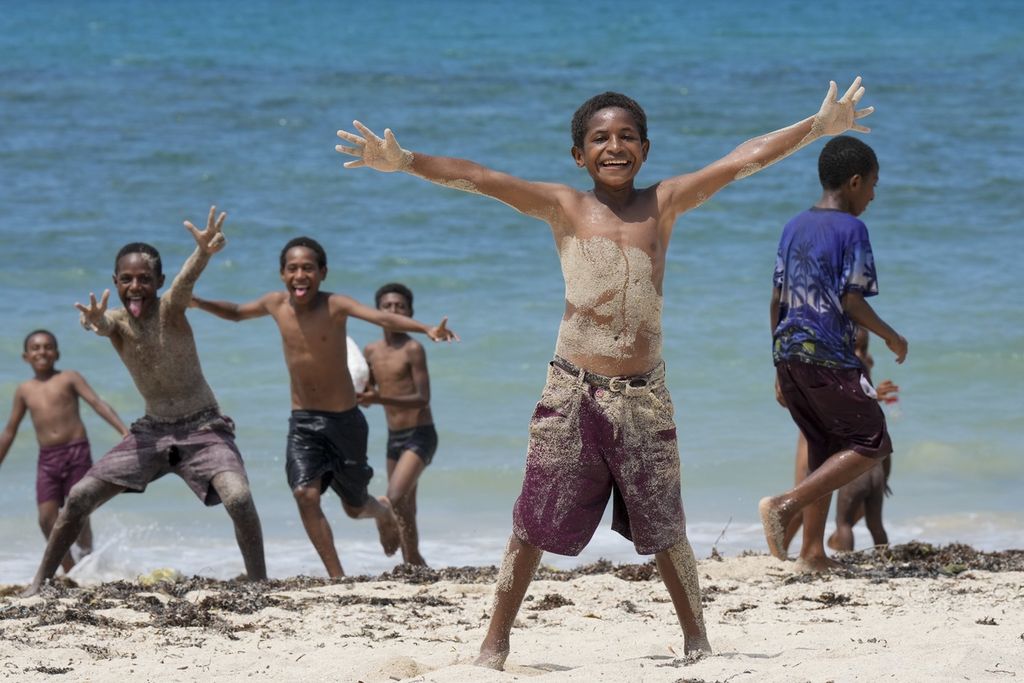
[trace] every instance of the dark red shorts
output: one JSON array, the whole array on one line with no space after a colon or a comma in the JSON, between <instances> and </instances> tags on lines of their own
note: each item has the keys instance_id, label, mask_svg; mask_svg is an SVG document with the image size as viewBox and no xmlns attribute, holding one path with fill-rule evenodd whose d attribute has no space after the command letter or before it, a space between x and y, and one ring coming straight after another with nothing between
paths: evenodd
<instances>
[{"instance_id":1,"label":"dark red shorts","mask_svg":"<svg viewBox=\"0 0 1024 683\"><path fill-rule=\"evenodd\" d=\"M513 532L518 538L541 549L564 555L577 555L586 546L600 522L609 498L613 497L612 529L631 540L640 554L653 554L670 548L685 538L685 525L680 486L680 467L672 402L664 382L663 366L648 375L649 384L640 390L614 390L593 385L553 364L549 369L548 380L533 415L523 487L513 511Z\"/></svg>"},{"instance_id":2,"label":"dark red shorts","mask_svg":"<svg viewBox=\"0 0 1024 683\"><path fill-rule=\"evenodd\" d=\"M810 471L816 470L833 454L850 449L870 458L883 459L892 453L892 443L886 427L885 416L876 399L867 395L861 386L861 369L831 368L799 361L781 361L776 367L780 389L794 421L808 442L808 466Z\"/></svg>"},{"instance_id":3,"label":"dark red shorts","mask_svg":"<svg viewBox=\"0 0 1024 683\"><path fill-rule=\"evenodd\" d=\"M88 471L92 465L91 453L88 441L84 439L79 441L61 445L41 448L39 452L36 487L37 503L41 504L48 501L55 501L62 507L71 489Z\"/></svg>"}]
</instances>

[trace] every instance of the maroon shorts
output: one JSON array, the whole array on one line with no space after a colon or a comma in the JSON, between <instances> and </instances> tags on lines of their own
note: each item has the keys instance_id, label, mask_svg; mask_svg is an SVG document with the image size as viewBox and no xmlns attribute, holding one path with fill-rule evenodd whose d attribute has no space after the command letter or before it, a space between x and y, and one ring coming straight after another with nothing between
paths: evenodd
<instances>
[{"instance_id":1,"label":"maroon shorts","mask_svg":"<svg viewBox=\"0 0 1024 683\"><path fill-rule=\"evenodd\" d=\"M129 491L142 492L149 483L171 472L181 477L200 500L209 506L219 504L220 498L210 484L215 475L227 471L232 471L246 477L240 453L234 443L234 423L229 417L221 415L215 407L173 422L159 421L147 415L131 425L130 432L124 439L93 466L88 475L123 487Z\"/></svg>"},{"instance_id":2,"label":"maroon shorts","mask_svg":"<svg viewBox=\"0 0 1024 683\"><path fill-rule=\"evenodd\" d=\"M808 445L808 466L810 471L816 470L833 454L850 449L870 458L883 459L892 453L892 446L884 415L876 399L867 395L860 384L861 369L831 368L795 360L779 362L776 367L780 390L794 421L806 438Z\"/></svg>"},{"instance_id":3,"label":"maroon shorts","mask_svg":"<svg viewBox=\"0 0 1024 683\"><path fill-rule=\"evenodd\" d=\"M613 495L613 529L632 541L640 554L653 554L672 547L685 537L685 524L680 489L680 469L672 403L664 382L663 365L645 377L646 387L627 387L627 382L617 378L609 388L607 379L575 370L575 375L553 363L549 369L547 382L532 417L526 468L522 491L513 508L513 531L519 539L544 550L564 555L578 555L587 544L599 524L609 497ZM568 362L556 357L556 362L566 366Z\"/></svg>"},{"instance_id":4,"label":"maroon shorts","mask_svg":"<svg viewBox=\"0 0 1024 683\"><path fill-rule=\"evenodd\" d=\"M91 453L89 443L85 438L68 444L40 448L37 469L36 491L38 504L54 500L62 507L71 489L89 470L92 465Z\"/></svg>"}]
</instances>

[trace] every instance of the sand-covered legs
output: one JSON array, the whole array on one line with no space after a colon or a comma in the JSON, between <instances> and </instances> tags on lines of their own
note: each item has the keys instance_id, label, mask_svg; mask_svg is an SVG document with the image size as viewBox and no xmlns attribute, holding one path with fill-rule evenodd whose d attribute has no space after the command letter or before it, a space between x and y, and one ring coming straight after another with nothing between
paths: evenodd
<instances>
[{"instance_id":1,"label":"sand-covered legs","mask_svg":"<svg viewBox=\"0 0 1024 683\"><path fill-rule=\"evenodd\" d=\"M41 563L31 584L22 594L23 598L34 595L46 580L52 578L68 551L79 536L90 514L100 506L122 491L123 487L87 475L71 489L67 500L52 528Z\"/></svg>"},{"instance_id":2,"label":"sand-covered legs","mask_svg":"<svg viewBox=\"0 0 1024 683\"><path fill-rule=\"evenodd\" d=\"M539 564L543 551L512 535L509 540L503 562L497 578L492 614L486 635L475 663L479 666L502 670L509 651L511 630L527 590Z\"/></svg>"},{"instance_id":3,"label":"sand-covered legs","mask_svg":"<svg viewBox=\"0 0 1024 683\"><path fill-rule=\"evenodd\" d=\"M763 498L759 504L759 510L770 553L780 559L787 559L784 544L784 530L794 516L801 513L804 507L825 497L823 517L827 514L827 506L832 492L874 466L877 461L852 450L846 450L832 455L822 465L789 491L776 496ZM801 549L800 558L805 568L817 571L827 569L831 564L825 555L822 542L808 545L807 530L808 517L804 516L804 545ZM811 511L811 521L817 524L817 511Z\"/></svg>"},{"instance_id":4,"label":"sand-covered legs","mask_svg":"<svg viewBox=\"0 0 1024 683\"><path fill-rule=\"evenodd\" d=\"M707 638L703 617L700 590L696 563L689 541L685 538L671 548L654 555L659 572L670 595L680 624L684 634L684 649L686 654L703 653L711 653L711 648Z\"/></svg>"},{"instance_id":5,"label":"sand-covered legs","mask_svg":"<svg viewBox=\"0 0 1024 683\"><path fill-rule=\"evenodd\" d=\"M267 576L260 519L254 504L248 482L242 474L232 471L225 471L214 476L211 481L211 486L217 493L224 505L234 525L236 540L240 550L246 570L246 575L249 580L265 580Z\"/></svg>"}]
</instances>

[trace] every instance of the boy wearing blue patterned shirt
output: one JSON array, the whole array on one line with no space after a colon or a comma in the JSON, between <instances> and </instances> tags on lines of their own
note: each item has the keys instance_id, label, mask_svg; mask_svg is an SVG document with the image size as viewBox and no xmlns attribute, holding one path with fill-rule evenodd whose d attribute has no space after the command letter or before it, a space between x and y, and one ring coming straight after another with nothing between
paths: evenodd
<instances>
[{"instance_id":1,"label":"boy wearing blue patterned shirt","mask_svg":"<svg viewBox=\"0 0 1024 683\"><path fill-rule=\"evenodd\" d=\"M858 139L840 135L827 142L819 157L819 175L824 192L815 206L793 218L785 227L779 245L770 307L774 358L780 390L793 419L807 439L809 476L785 494L760 500L759 510L770 552L785 560L784 528L794 516L802 513L804 532L799 565L809 571L824 571L839 564L824 555L824 530L832 492L888 457L893 449L878 402L861 387L862 363L853 351L857 325L880 336L901 364L907 354L907 341L876 314L865 298L878 293L874 261L866 225L857 218L873 199L879 168L873 149Z\"/></svg>"}]
</instances>

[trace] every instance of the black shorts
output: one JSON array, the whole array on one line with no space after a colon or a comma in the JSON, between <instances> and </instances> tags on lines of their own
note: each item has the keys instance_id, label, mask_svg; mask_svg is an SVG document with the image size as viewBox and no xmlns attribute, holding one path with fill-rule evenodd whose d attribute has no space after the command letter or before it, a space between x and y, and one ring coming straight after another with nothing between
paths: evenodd
<instances>
[{"instance_id":1,"label":"black shorts","mask_svg":"<svg viewBox=\"0 0 1024 683\"><path fill-rule=\"evenodd\" d=\"M293 489L319 484L321 494L330 486L349 506L362 507L368 499L367 486L374 472L367 462L368 425L358 406L347 411L338 413L321 411L299 410L291 411L287 441L286 472L289 486Z\"/></svg>"},{"instance_id":2,"label":"black shorts","mask_svg":"<svg viewBox=\"0 0 1024 683\"><path fill-rule=\"evenodd\" d=\"M816 470L832 455L844 450L852 450L868 457L882 459L892 453L892 443L888 433L884 414L876 400L865 393L860 383L861 369L833 368L793 360L779 362L776 367L779 386L794 421L806 438L808 445L808 466L810 471Z\"/></svg>"},{"instance_id":3,"label":"black shorts","mask_svg":"<svg viewBox=\"0 0 1024 683\"><path fill-rule=\"evenodd\" d=\"M436 451L438 443L438 437L433 424L417 426L409 429L393 431L389 430L387 449L387 459L397 461L403 452L410 450L416 453L423 461L425 466L430 464Z\"/></svg>"}]
</instances>

